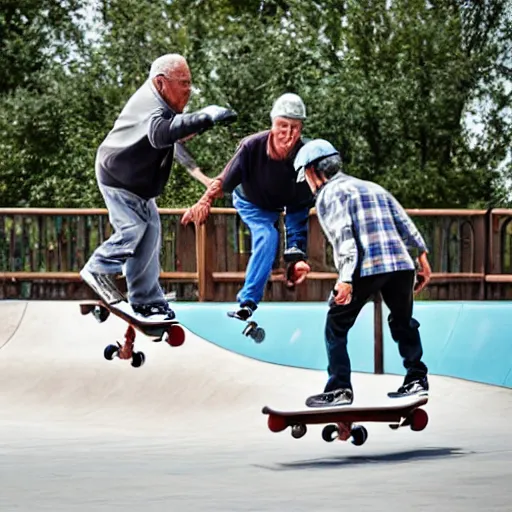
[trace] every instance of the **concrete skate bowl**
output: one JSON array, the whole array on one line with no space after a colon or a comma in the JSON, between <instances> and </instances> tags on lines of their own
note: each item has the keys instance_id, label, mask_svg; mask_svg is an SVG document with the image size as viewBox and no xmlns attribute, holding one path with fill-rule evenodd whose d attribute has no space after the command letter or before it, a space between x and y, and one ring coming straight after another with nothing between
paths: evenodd
<instances>
[{"instance_id":1,"label":"concrete skate bowl","mask_svg":"<svg viewBox=\"0 0 512 512\"><path fill-rule=\"evenodd\" d=\"M305 396L322 389L324 382L323 305L307 304L293 305L265 304L257 316L268 332L264 343L257 345L240 334L244 323L223 319L230 305L175 305L181 320L190 330L185 345L175 348L137 336L136 347L147 355L145 365L135 369L126 361L103 359L103 347L122 338L126 324L112 316L101 325L90 316L81 316L76 302L13 302L0 303L0 511L268 511L337 511L344 508L361 511L421 510L454 511L511 511L512 443L510 437L512 398L508 376L498 386L440 375L432 375L428 427L420 433L403 428L393 432L384 424L368 424L369 440L361 447L342 442L326 443L321 439L321 427L310 427L305 438L294 440L287 431L276 434L268 431L261 406L301 407ZM356 398L360 403L377 401L401 382L401 375L372 375L371 344L364 326L372 320L368 310L350 340L354 362ZM480 331L466 339L461 360L483 356L495 341L493 333ZM444 339L445 354L451 353L457 331L456 325ZM504 311L494 317L505 337L508 319ZM512 343L506 352L493 356L498 363L510 358ZM425 314L417 310L427 333ZM438 333L444 329L437 311ZM308 362L307 352L318 354ZM394 364L386 354L386 365Z\"/></svg>"}]
</instances>

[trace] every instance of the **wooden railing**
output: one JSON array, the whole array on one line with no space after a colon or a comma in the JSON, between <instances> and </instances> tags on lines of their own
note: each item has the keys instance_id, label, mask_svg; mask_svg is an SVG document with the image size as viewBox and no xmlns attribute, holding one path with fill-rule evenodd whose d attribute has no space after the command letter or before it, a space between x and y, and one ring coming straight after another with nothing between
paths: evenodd
<instances>
[{"instance_id":1,"label":"wooden railing","mask_svg":"<svg viewBox=\"0 0 512 512\"><path fill-rule=\"evenodd\" d=\"M91 292L80 279L79 272L95 248L112 233L105 209L18 209L2 208L0 212L0 298L59 299L78 299L91 297ZM433 277L431 284L421 295L420 299L466 300L511 299L512 267L512 210L407 210L424 235L429 246ZM206 224L196 229L193 225L181 226L182 209L160 209L162 222L161 281L166 292L174 291L180 300L233 301L244 279L246 266L250 255L250 233L233 208L214 208ZM336 277L331 248L320 229L315 211L311 210L309 222L308 255L312 270L305 285L291 291L284 286L283 237L275 260L273 273L267 287L264 301L322 301L326 299ZM281 234L284 221L281 217Z\"/></svg>"}]
</instances>

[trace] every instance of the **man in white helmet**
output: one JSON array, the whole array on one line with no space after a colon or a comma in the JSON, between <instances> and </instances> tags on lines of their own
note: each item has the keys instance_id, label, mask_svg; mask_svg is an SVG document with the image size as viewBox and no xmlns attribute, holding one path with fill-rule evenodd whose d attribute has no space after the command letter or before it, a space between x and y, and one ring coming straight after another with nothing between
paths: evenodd
<instances>
[{"instance_id":1,"label":"man in white helmet","mask_svg":"<svg viewBox=\"0 0 512 512\"><path fill-rule=\"evenodd\" d=\"M161 228L160 219L155 200L163 191L168 181L175 156L198 179L204 177L181 143L219 123L228 124L236 120L236 113L229 109L213 105L192 113L182 113L191 95L191 73L186 59L178 54L165 54L152 63L148 78L128 100L111 130L99 146L96 157L96 178L107 208L114 233L97 248L81 271L81 278L104 300L110 303L117 290L112 277L124 271L128 292L128 300L135 314L159 320L172 319L175 315L166 300L159 284L160 266Z\"/></svg>"},{"instance_id":2,"label":"man in white helmet","mask_svg":"<svg viewBox=\"0 0 512 512\"><path fill-rule=\"evenodd\" d=\"M350 359L347 349L347 337L361 310L372 295L379 292L390 311L388 323L393 339L397 342L406 372L403 384L396 392L387 393L390 398L428 393L427 367L422 361L423 354L418 322L412 317L414 296L429 283L431 271L427 257L427 249L424 239L404 209L390 193L378 184L358 179L343 173L340 154L328 141L317 139L306 143L298 153L294 162L298 183L307 182L316 199L315 203L319 222L332 247L339 276L330 299L325 328L325 339L328 358L328 379L323 393L309 397L306 401L308 407L320 407L351 404L353 400ZM415 265L411 252L416 252L419 270L415 284Z\"/></svg>"},{"instance_id":3,"label":"man in white helmet","mask_svg":"<svg viewBox=\"0 0 512 512\"><path fill-rule=\"evenodd\" d=\"M252 245L244 285L237 295L240 308L233 316L246 321L253 314L263 297L265 286L270 276L278 247L279 235L277 225L280 214L286 209L285 223L286 233L284 259L288 263L287 282L290 287L304 282L307 266L307 229L309 210L313 203L313 197L306 183L297 183L293 163L296 154L303 145L301 138L306 109L302 99L297 94L285 93L275 101L270 115L272 122L271 129L250 135L241 141L236 152L220 175L216 177L201 199L183 215L182 223L186 224L191 221L200 224L207 219L213 200L227 193L233 193L233 204L243 221L250 228Z\"/></svg>"}]
</instances>

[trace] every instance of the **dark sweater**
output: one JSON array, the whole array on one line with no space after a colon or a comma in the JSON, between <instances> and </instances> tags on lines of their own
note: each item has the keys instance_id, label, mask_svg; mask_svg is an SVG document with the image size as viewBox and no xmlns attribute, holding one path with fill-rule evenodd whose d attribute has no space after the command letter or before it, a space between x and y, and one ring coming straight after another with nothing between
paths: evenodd
<instances>
[{"instance_id":1,"label":"dark sweater","mask_svg":"<svg viewBox=\"0 0 512 512\"><path fill-rule=\"evenodd\" d=\"M244 198L260 208L270 211L282 211L285 207L289 213L311 206L313 202L313 196L306 182L296 183L297 174L292 166L296 154L304 142L299 141L287 159L283 161L272 160L267 153L267 144L270 131L266 130L249 136L242 140L235 154L226 166L220 176L223 181L223 191L229 193L235 190Z\"/></svg>"}]
</instances>

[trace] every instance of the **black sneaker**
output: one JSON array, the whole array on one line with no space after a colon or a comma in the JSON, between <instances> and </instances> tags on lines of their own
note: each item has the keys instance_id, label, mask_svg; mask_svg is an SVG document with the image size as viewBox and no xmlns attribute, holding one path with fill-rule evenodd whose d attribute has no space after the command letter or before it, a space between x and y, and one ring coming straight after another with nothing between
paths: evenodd
<instances>
[{"instance_id":1,"label":"black sneaker","mask_svg":"<svg viewBox=\"0 0 512 512\"><path fill-rule=\"evenodd\" d=\"M292 262L305 261L306 259L306 255L303 251L298 248L294 246L289 248L284 251L283 256L285 262Z\"/></svg>"},{"instance_id":2,"label":"black sneaker","mask_svg":"<svg viewBox=\"0 0 512 512\"><path fill-rule=\"evenodd\" d=\"M232 312L228 312L228 316L234 318L236 318L243 321L247 321L253 314L254 310L250 307L247 305L243 305L239 310Z\"/></svg>"},{"instance_id":3,"label":"black sneaker","mask_svg":"<svg viewBox=\"0 0 512 512\"><path fill-rule=\"evenodd\" d=\"M158 315L162 315L164 320L172 320L175 318L175 314L167 302L150 304L136 305L131 305L134 312L141 315L146 318L151 317Z\"/></svg>"},{"instance_id":4,"label":"black sneaker","mask_svg":"<svg viewBox=\"0 0 512 512\"><path fill-rule=\"evenodd\" d=\"M404 381L403 385L395 392L389 392L387 397L394 398L398 398L410 396L415 396L428 395L429 386L427 376L421 378L409 381L410 382Z\"/></svg>"},{"instance_id":5,"label":"black sneaker","mask_svg":"<svg viewBox=\"0 0 512 512\"><path fill-rule=\"evenodd\" d=\"M348 405L352 404L353 400L353 391L348 388L341 388L332 391L323 393L316 395L311 396L306 399L306 406L311 407L327 407Z\"/></svg>"}]
</instances>

